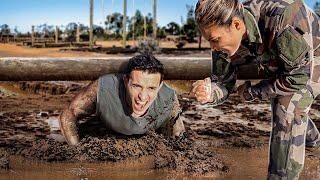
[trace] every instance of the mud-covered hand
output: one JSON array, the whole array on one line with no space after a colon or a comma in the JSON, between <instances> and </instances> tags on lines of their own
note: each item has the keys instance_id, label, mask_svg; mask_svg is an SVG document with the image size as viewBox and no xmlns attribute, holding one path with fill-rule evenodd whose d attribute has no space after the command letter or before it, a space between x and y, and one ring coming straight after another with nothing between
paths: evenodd
<instances>
[{"instance_id":1,"label":"mud-covered hand","mask_svg":"<svg viewBox=\"0 0 320 180\"><path fill-rule=\"evenodd\" d=\"M252 88L251 83L250 81L246 81L245 83L241 85L237 88L237 92L240 97L242 101L253 101L255 98L252 92Z\"/></svg>"},{"instance_id":2,"label":"mud-covered hand","mask_svg":"<svg viewBox=\"0 0 320 180\"><path fill-rule=\"evenodd\" d=\"M192 96L196 98L196 100L203 104L211 102L213 102L213 99L211 91L212 87L211 86L211 80L210 78L206 78L203 80L199 80L192 84L193 88L190 94Z\"/></svg>"}]
</instances>

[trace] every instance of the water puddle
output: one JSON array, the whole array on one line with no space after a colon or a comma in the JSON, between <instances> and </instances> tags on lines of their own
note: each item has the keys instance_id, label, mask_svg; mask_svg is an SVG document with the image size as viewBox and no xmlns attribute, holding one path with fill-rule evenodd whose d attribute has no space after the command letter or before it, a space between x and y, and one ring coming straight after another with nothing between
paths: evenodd
<instances>
[{"instance_id":1,"label":"water puddle","mask_svg":"<svg viewBox=\"0 0 320 180\"><path fill-rule=\"evenodd\" d=\"M69 163L49 163L32 161L17 157L11 157L10 161L11 169L10 171L0 170L0 179L12 180L21 179L32 179L37 180L48 179L80 179L84 180L97 179L159 179L217 179L240 180L247 180L266 179L267 174L268 152L268 146L263 146L265 147L254 149L214 149L222 155L222 157L230 167L230 171L225 174L213 174L192 176L174 171L164 170L153 170L153 157L143 157L139 159L113 163L83 163L79 162ZM320 167L319 160L307 158L304 170L301 174L300 179L317 180L320 178Z\"/></svg>"}]
</instances>

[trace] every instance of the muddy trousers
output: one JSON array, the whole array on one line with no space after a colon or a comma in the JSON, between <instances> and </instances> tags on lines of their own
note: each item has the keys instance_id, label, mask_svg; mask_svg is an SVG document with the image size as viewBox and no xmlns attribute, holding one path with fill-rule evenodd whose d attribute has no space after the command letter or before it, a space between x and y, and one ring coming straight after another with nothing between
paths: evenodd
<instances>
[{"instance_id":1,"label":"muddy trousers","mask_svg":"<svg viewBox=\"0 0 320 180\"><path fill-rule=\"evenodd\" d=\"M314 124L308 116L309 110L314 100L314 95L306 87L292 95L278 97L271 99L272 113L272 131L270 139L269 160L268 175L268 179L273 180L287 180L298 179L299 175L303 168L305 156L305 146L319 146L320 142L320 137L319 132Z\"/></svg>"}]
</instances>

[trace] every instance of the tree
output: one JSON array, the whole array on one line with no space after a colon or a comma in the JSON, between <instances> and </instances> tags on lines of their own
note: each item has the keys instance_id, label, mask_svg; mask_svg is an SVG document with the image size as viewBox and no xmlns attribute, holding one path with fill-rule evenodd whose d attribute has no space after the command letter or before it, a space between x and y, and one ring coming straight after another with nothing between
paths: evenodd
<instances>
[{"instance_id":1,"label":"tree","mask_svg":"<svg viewBox=\"0 0 320 180\"><path fill-rule=\"evenodd\" d=\"M105 24L107 27L107 29L108 31L113 33L115 39L116 38L120 38L121 36L122 27L123 15L117 12L113 13L112 15L108 15L106 19Z\"/></svg>"},{"instance_id":2,"label":"tree","mask_svg":"<svg viewBox=\"0 0 320 180\"><path fill-rule=\"evenodd\" d=\"M161 39L166 38L166 27L160 27L162 28L158 28L157 37Z\"/></svg>"},{"instance_id":3,"label":"tree","mask_svg":"<svg viewBox=\"0 0 320 180\"><path fill-rule=\"evenodd\" d=\"M142 13L138 10L137 10L134 17L131 17L129 21L128 30L129 30L128 34L128 38L131 38L133 34L134 33L135 33L135 37L142 36L144 35L144 17ZM153 32L153 28L152 24L153 18L151 13L148 13L146 17L147 29L147 35L151 35ZM135 29L133 33L133 30L133 22L135 26Z\"/></svg>"},{"instance_id":4,"label":"tree","mask_svg":"<svg viewBox=\"0 0 320 180\"><path fill-rule=\"evenodd\" d=\"M320 16L320 2L316 2L314 8L315 12L319 15L317 16Z\"/></svg>"},{"instance_id":5,"label":"tree","mask_svg":"<svg viewBox=\"0 0 320 180\"><path fill-rule=\"evenodd\" d=\"M181 29L179 25L180 24L178 24L175 22L172 22L168 23L165 30L167 34L174 35L180 35L180 29Z\"/></svg>"},{"instance_id":6,"label":"tree","mask_svg":"<svg viewBox=\"0 0 320 180\"><path fill-rule=\"evenodd\" d=\"M182 29L183 35L184 33L187 37L187 39L189 42L193 42L195 37L198 35L198 31L195 20L194 13L194 7L189 5L186 5L187 11L187 17L186 24L183 25Z\"/></svg>"},{"instance_id":7,"label":"tree","mask_svg":"<svg viewBox=\"0 0 320 180\"><path fill-rule=\"evenodd\" d=\"M46 24L41 24L37 26L36 25L37 36L46 37L52 37L54 36L54 32L55 30L53 25L49 25L45 23Z\"/></svg>"},{"instance_id":8,"label":"tree","mask_svg":"<svg viewBox=\"0 0 320 180\"><path fill-rule=\"evenodd\" d=\"M9 25L5 24L4 24L0 26L0 30L1 34L10 34L11 32Z\"/></svg>"},{"instance_id":9,"label":"tree","mask_svg":"<svg viewBox=\"0 0 320 180\"><path fill-rule=\"evenodd\" d=\"M95 25L93 27L93 32L94 36L96 36L98 38L103 38L104 36L104 30L101 26Z\"/></svg>"},{"instance_id":10,"label":"tree","mask_svg":"<svg viewBox=\"0 0 320 180\"><path fill-rule=\"evenodd\" d=\"M66 25L68 26L66 26L64 31L67 36L67 39L65 40L70 41L76 41L76 32L78 25L77 23L73 22L70 23Z\"/></svg>"}]
</instances>

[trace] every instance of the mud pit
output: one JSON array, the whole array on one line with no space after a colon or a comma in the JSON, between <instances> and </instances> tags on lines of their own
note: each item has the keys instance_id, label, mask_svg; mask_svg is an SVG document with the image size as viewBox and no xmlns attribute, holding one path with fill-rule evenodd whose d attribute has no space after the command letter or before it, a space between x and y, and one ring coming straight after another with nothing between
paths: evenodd
<instances>
[{"instance_id":1,"label":"mud pit","mask_svg":"<svg viewBox=\"0 0 320 180\"><path fill-rule=\"evenodd\" d=\"M106 132L102 125L94 116L81 120L79 127L83 139L78 147L68 147L60 133L57 119L61 111L71 100L78 90L85 86L88 82L52 83L41 83L37 86L27 83L7 83L1 82L0 87L0 160L1 174L9 178L15 177L10 171L33 174L34 170L26 170L29 163L42 162L44 167L48 166L44 176L37 175L33 177L56 177L47 172L56 164L62 163L60 171L65 171L64 167L68 167L70 162L72 166L83 167L79 163L114 162L110 164L96 165L86 164L84 168L94 166L93 169L108 168L115 166L119 167L120 171L116 171L114 177L135 177L148 176L152 178L159 177L176 177L194 175L202 177L213 177L225 179L248 179L248 177L265 178L267 167L267 153L270 128L270 108L268 102L253 102L245 105L239 101L238 97L233 95L225 104L217 107L211 107L207 105L201 105L195 102L182 93L179 98L183 111L182 116L188 131L188 139L177 139L167 138L160 134L152 132L142 136L132 136L128 137ZM317 172L320 168L318 163L319 159L307 158L306 169L301 176L316 180L319 176ZM143 168L138 170L138 176L121 170L130 167L127 163L141 164L140 159L143 163ZM319 119L319 101L313 107L311 114L312 119ZM94 177L98 174L86 172L86 177ZM26 165L18 165L22 156ZM56 93L59 87L63 93ZM38 86L39 90L31 89ZM316 121L318 128L320 121ZM105 177L102 172L100 177ZM52 162L45 165L44 162Z\"/></svg>"}]
</instances>

